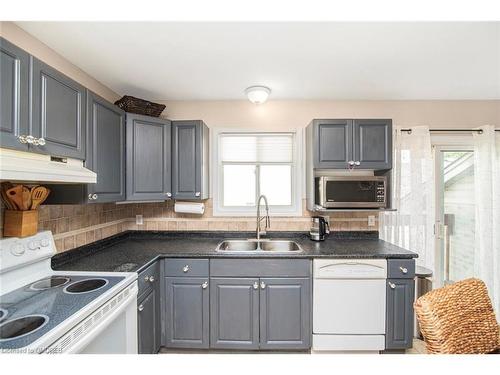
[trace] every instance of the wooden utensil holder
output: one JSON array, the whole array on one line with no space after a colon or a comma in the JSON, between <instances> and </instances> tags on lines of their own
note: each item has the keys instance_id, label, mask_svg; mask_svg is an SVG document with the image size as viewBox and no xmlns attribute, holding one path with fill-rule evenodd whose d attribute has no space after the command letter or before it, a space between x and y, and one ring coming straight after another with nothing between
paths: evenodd
<instances>
[{"instance_id":1,"label":"wooden utensil holder","mask_svg":"<svg viewBox=\"0 0 500 375\"><path fill-rule=\"evenodd\" d=\"M11 210L5 210L3 235L6 237L24 237L36 234L38 229L38 211L36 210L19 211Z\"/></svg>"}]
</instances>

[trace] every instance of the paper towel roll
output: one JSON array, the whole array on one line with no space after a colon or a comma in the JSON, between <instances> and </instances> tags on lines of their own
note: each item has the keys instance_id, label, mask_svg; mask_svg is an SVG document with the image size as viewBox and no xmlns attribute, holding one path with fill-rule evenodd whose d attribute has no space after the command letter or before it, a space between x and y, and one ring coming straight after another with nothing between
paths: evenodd
<instances>
[{"instance_id":1,"label":"paper towel roll","mask_svg":"<svg viewBox=\"0 0 500 375\"><path fill-rule=\"evenodd\" d=\"M204 203L190 202L175 202L174 209L175 213L182 213L197 214L202 215L204 212L205 208Z\"/></svg>"}]
</instances>

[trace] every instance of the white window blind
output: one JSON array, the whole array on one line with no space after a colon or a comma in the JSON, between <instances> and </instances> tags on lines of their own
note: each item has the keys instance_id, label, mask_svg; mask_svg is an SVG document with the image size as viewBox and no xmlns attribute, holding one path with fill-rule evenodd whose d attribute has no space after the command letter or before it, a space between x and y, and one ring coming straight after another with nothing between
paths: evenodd
<instances>
[{"instance_id":1,"label":"white window blind","mask_svg":"<svg viewBox=\"0 0 500 375\"><path fill-rule=\"evenodd\" d=\"M221 147L221 162L228 162L259 163L291 163L293 160L293 134L290 133L276 134L269 133L265 134L237 134L225 133L221 135L220 143Z\"/></svg>"}]
</instances>

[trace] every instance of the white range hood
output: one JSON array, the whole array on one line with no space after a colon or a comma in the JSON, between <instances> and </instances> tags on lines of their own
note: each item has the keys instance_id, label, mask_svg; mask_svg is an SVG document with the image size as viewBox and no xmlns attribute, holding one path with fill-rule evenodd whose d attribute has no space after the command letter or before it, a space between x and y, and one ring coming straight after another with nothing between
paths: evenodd
<instances>
[{"instance_id":1,"label":"white range hood","mask_svg":"<svg viewBox=\"0 0 500 375\"><path fill-rule=\"evenodd\" d=\"M5 181L34 182L57 183L96 183L97 177L96 173L84 167L83 161L75 159L52 157L51 156L0 148L0 180Z\"/></svg>"}]
</instances>

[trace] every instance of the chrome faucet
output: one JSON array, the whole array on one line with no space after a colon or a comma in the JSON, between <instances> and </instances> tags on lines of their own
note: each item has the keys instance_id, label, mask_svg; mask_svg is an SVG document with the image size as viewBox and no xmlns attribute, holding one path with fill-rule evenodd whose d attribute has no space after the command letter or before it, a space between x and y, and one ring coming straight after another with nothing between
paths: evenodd
<instances>
[{"instance_id":1,"label":"chrome faucet","mask_svg":"<svg viewBox=\"0 0 500 375\"><path fill-rule=\"evenodd\" d=\"M260 195L260 196L257 203L256 226L256 234L257 240L261 240L260 239L261 234L265 235L266 234L266 230L269 229L270 225L269 208L267 199L265 195ZM260 203L262 199L264 199L266 212L266 216L260 217ZM261 221L264 220L265 218L265 226L264 230L261 230Z\"/></svg>"}]
</instances>

